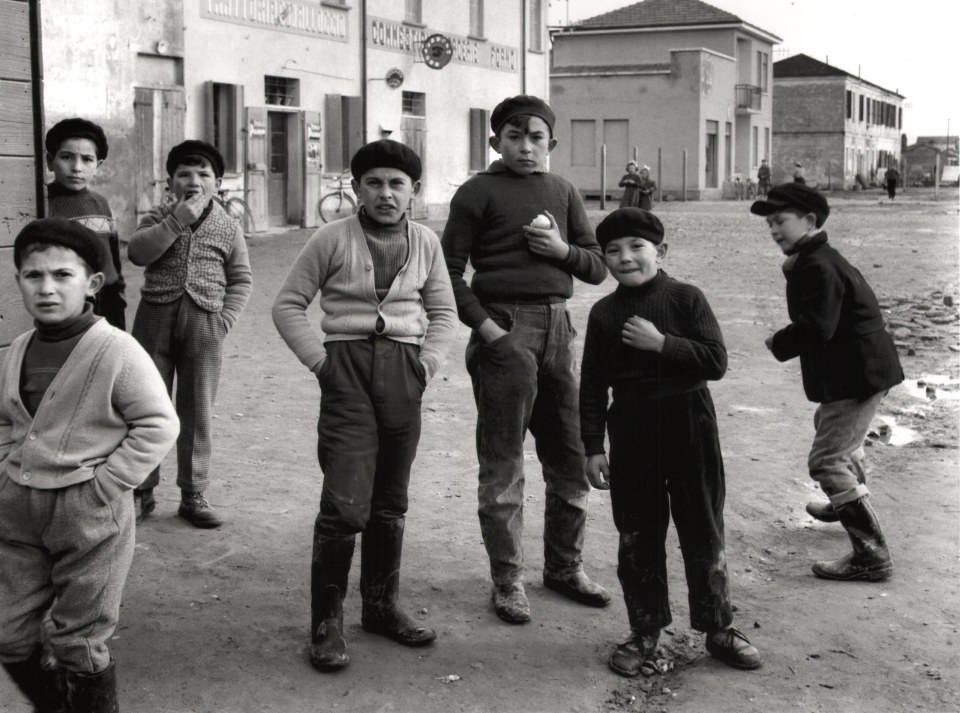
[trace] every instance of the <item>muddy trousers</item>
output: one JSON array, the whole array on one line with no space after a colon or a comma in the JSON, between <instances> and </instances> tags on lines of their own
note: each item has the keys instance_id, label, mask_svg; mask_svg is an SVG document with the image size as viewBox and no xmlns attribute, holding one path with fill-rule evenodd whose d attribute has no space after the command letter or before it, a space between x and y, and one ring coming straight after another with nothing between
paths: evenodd
<instances>
[{"instance_id":1,"label":"muddy trousers","mask_svg":"<svg viewBox=\"0 0 960 713\"><path fill-rule=\"evenodd\" d=\"M474 331L466 348L466 365L471 377L478 412L476 442L479 465L479 520L494 583L498 585L521 581L524 567L522 545L523 524L524 442L528 430L533 435L546 486L544 525L545 571L561 578L582 569L582 554L589 488L579 430L578 384L575 372L574 331L564 302L552 304L486 304L485 309L508 334L488 345Z\"/></svg>"},{"instance_id":2,"label":"muddy trousers","mask_svg":"<svg viewBox=\"0 0 960 713\"><path fill-rule=\"evenodd\" d=\"M667 530L672 512L684 561L692 629L711 633L732 624L732 616L724 544L723 511L725 495L724 471L713 404L707 388L690 393L672 396L656 401L618 400L616 393L608 415L611 497L614 520L620 534L618 573L632 629L654 633L671 623L665 548Z\"/></svg>"}]
</instances>

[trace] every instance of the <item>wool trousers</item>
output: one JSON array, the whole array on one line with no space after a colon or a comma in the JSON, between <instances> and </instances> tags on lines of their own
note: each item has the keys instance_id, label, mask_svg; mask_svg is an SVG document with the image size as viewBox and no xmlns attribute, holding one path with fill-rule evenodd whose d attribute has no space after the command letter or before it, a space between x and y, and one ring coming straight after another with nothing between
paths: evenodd
<instances>
[{"instance_id":1,"label":"wool trousers","mask_svg":"<svg viewBox=\"0 0 960 713\"><path fill-rule=\"evenodd\" d=\"M866 486L860 484L862 480L864 454L863 443L880 403L888 391L884 390L863 400L847 399L820 404L814 414L815 437L808 457L808 467L811 478L816 481L827 496L833 496L855 489L860 485L860 495L867 494Z\"/></svg>"}]
</instances>

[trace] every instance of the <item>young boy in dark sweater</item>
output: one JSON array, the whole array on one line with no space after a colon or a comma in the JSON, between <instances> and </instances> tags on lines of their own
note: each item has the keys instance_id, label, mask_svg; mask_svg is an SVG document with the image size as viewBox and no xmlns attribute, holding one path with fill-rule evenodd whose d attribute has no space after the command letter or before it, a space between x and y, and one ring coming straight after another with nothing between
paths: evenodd
<instances>
[{"instance_id":1,"label":"young boy in dark sweater","mask_svg":"<svg viewBox=\"0 0 960 713\"><path fill-rule=\"evenodd\" d=\"M113 325L125 331L125 283L122 273L119 238L110 206L103 196L89 188L89 184L96 176L108 153L108 143L101 126L81 118L71 118L60 121L49 130L45 138L47 168L54 174L54 181L47 186L49 212L51 217L61 217L81 223L95 232L103 258L104 285L93 298L94 313L105 317Z\"/></svg>"},{"instance_id":2,"label":"young boy in dark sweater","mask_svg":"<svg viewBox=\"0 0 960 713\"><path fill-rule=\"evenodd\" d=\"M826 198L818 191L804 184L786 183L771 189L766 199L754 202L750 212L766 217L773 239L787 257L782 267L786 280L787 308L791 323L766 339L766 346L780 362L800 357L803 386L809 400L818 404L814 417L816 432L808 461L809 473L829 498L829 505L808 504L807 511L820 521L840 521L852 542L853 552L835 561L814 563L813 573L826 579L880 581L890 578L894 566L868 495L863 469L863 443L877 408L889 389L903 381L903 373L892 338L887 334L875 295L859 271L847 262L830 244L822 227L830 212Z\"/></svg>"},{"instance_id":3,"label":"young boy in dark sweater","mask_svg":"<svg viewBox=\"0 0 960 713\"><path fill-rule=\"evenodd\" d=\"M477 451L479 463L479 514L482 536L489 556L496 614L509 623L525 623L531 616L522 581L524 568L522 547L524 463L523 444L528 429L534 435L546 485L544 528L544 584L562 595L589 606L607 606L610 595L583 573L582 552L589 489L579 435L573 328L565 302L573 293L573 277L597 285L606 277L601 255L577 189L566 180L545 170L548 153L555 147L553 111L540 98L523 95L504 100L492 111L490 145L502 158L462 185L454 195L442 242L461 321L473 330L466 351L466 365L472 379L477 407ZM475 273L469 286L463 277L469 259Z\"/></svg>"},{"instance_id":4,"label":"young boy in dark sweater","mask_svg":"<svg viewBox=\"0 0 960 713\"><path fill-rule=\"evenodd\" d=\"M701 290L671 278L660 267L667 252L663 227L656 215L638 208L615 210L598 225L597 236L608 269L620 284L615 291L595 304L589 315L582 365L580 393L581 432L587 458L587 474L593 487L610 490L614 521L620 534L618 571L631 628L629 639L616 647L608 662L611 669L624 676L656 672L656 651L660 630L671 623L667 581L665 542L671 512L677 529L687 577L691 627L707 634L706 647L713 656L736 668L752 669L761 666L760 656L744 635L733 627L724 544L723 513L725 482L715 411L706 381L720 379L726 371L727 357L720 328ZM608 464L604 449L604 431L609 433L610 459ZM614 401L607 412L609 389Z\"/></svg>"}]
</instances>

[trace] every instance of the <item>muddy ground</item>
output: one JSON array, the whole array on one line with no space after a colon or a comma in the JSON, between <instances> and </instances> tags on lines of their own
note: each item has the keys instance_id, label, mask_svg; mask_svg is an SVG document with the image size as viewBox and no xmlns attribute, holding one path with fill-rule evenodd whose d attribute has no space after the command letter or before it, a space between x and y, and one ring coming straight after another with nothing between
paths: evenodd
<instances>
[{"instance_id":1,"label":"muddy ground","mask_svg":"<svg viewBox=\"0 0 960 713\"><path fill-rule=\"evenodd\" d=\"M671 248L665 266L669 273L703 288L723 328L730 358L729 373L711 387L718 411L727 474L726 533L736 623L762 651L765 666L756 672L737 672L704 655L703 637L689 628L682 565L673 530L668 545L673 624L663 638L675 670L657 678L626 680L609 672L605 658L628 629L616 575L617 537L606 492L592 493L585 556L588 572L615 593L614 605L599 611L577 606L542 588L542 485L532 443L527 443L526 582L534 620L521 628L501 623L489 604L488 570L476 516L475 410L462 355L469 334L462 328L444 367L425 393L423 435L412 481L401 592L409 611L438 630L438 642L428 649L406 649L359 629L358 567L354 567L346 607L346 628L353 662L341 674L320 675L307 662L310 543L322 480L314 455L319 386L280 341L268 313L277 288L309 232L257 235L249 240L256 285L252 302L228 342L216 420L213 502L228 520L219 531L198 531L177 518L173 460L168 457L157 512L138 529L137 555L125 591L122 621L113 641L124 713L315 711L427 713L663 711L673 713L960 711L958 424L960 362L957 193L945 199L916 191L890 203L871 193L831 198L830 239L864 273L879 295L900 348L908 383L893 390L883 404L870 445L869 484L895 560L895 577L883 584L823 582L810 573L812 560L843 554L850 546L840 526L813 522L803 505L818 494L804 471L814 408L802 395L798 363L779 364L768 355L762 340L786 320L780 253L744 202L658 204ZM614 286L610 279L598 288L579 284L570 308L582 337L589 306ZM28 711L5 677L0 682L0 709ZM141 274L128 265L132 320Z\"/></svg>"}]
</instances>

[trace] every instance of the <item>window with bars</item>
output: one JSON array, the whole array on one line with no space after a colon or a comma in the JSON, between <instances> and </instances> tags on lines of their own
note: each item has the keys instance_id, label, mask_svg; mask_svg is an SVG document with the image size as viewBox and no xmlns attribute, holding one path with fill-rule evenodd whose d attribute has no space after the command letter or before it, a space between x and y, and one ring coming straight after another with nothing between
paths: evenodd
<instances>
[{"instance_id":1,"label":"window with bars","mask_svg":"<svg viewBox=\"0 0 960 713\"><path fill-rule=\"evenodd\" d=\"M409 116L426 116L425 97L425 93L415 92L410 92L404 91L402 95L402 114Z\"/></svg>"},{"instance_id":2,"label":"window with bars","mask_svg":"<svg viewBox=\"0 0 960 713\"><path fill-rule=\"evenodd\" d=\"M295 106L299 105L299 79L274 76L268 75L264 77L265 97L265 103L269 105L291 106Z\"/></svg>"}]
</instances>

